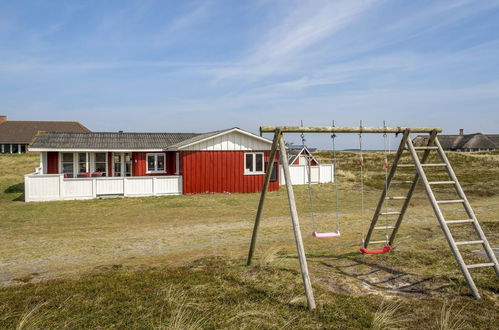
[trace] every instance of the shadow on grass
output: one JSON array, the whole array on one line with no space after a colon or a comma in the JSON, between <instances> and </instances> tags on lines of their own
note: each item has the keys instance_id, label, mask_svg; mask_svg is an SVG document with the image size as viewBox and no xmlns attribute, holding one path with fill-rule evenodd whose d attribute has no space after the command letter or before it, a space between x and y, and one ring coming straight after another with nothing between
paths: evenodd
<instances>
[{"instance_id":1,"label":"shadow on grass","mask_svg":"<svg viewBox=\"0 0 499 330\"><path fill-rule=\"evenodd\" d=\"M4 190L4 193L9 194L21 194L12 199L14 201L23 201L25 200L24 187L24 183L18 183L8 187Z\"/></svg>"},{"instance_id":2,"label":"shadow on grass","mask_svg":"<svg viewBox=\"0 0 499 330\"><path fill-rule=\"evenodd\" d=\"M435 283L435 279L431 277L419 278L417 274L406 272L395 268L391 266L381 265L387 261L381 259L377 259L378 262L367 261L367 257L355 252L348 253L331 256L319 255L307 255L310 260L317 259L319 265L330 269L343 276L349 277L361 282L371 288L383 291L407 294L418 294L429 295L432 293L446 293L448 288L452 287L452 284L441 284Z\"/></svg>"},{"instance_id":3,"label":"shadow on grass","mask_svg":"<svg viewBox=\"0 0 499 330\"><path fill-rule=\"evenodd\" d=\"M327 267L335 270L340 274L358 280L371 287L378 289L410 294L423 294L427 295L431 293L442 293L452 285L448 284L442 285L435 283L433 277L419 278L417 274L405 272L390 266L383 265L366 260L367 256L360 256L355 253L348 253L334 257L328 261L321 261L320 264ZM340 263L332 263L333 260L340 261ZM384 262L382 259L378 261Z\"/></svg>"}]
</instances>

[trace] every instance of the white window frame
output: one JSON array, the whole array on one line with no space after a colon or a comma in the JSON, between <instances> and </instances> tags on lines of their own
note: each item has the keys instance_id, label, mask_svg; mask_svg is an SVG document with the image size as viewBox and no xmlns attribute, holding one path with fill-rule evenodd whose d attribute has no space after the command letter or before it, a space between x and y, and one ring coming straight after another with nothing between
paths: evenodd
<instances>
[{"instance_id":1,"label":"white window frame","mask_svg":"<svg viewBox=\"0 0 499 330\"><path fill-rule=\"evenodd\" d=\"M166 153L147 153L146 156L146 173L149 174L160 174L167 173L166 166ZM158 155L163 155L164 159L164 170L158 170ZM148 162L149 156L154 156L154 167L155 169L151 171L149 169Z\"/></svg>"},{"instance_id":2,"label":"white window frame","mask_svg":"<svg viewBox=\"0 0 499 330\"><path fill-rule=\"evenodd\" d=\"M244 175L260 175L265 174L265 161L264 152L247 152L245 153L244 154ZM248 153L252 155L253 169L256 169L256 162L257 156L256 158L257 153L262 155L262 171L249 171L248 172L246 164L247 158Z\"/></svg>"},{"instance_id":3,"label":"white window frame","mask_svg":"<svg viewBox=\"0 0 499 330\"><path fill-rule=\"evenodd\" d=\"M66 173L68 174L72 174L74 178L75 174L75 153L71 152L59 152L59 157L58 155L59 163L59 174L63 174L63 154L67 153L68 154L72 154L73 172L74 173Z\"/></svg>"},{"instance_id":4,"label":"white window frame","mask_svg":"<svg viewBox=\"0 0 499 330\"><path fill-rule=\"evenodd\" d=\"M133 176L133 158L132 160L133 153L131 152L113 152L112 155L112 167L113 171L112 176L116 178L115 172L115 163L116 165L115 159L115 155L119 156L120 170L120 176L118 177L126 177L126 169L125 154L130 154L130 166L131 164L130 173L130 177Z\"/></svg>"},{"instance_id":5,"label":"white window frame","mask_svg":"<svg viewBox=\"0 0 499 330\"><path fill-rule=\"evenodd\" d=\"M106 176L109 176L109 171L108 156L108 152L104 152L106 151L102 152L94 152L90 154L90 173L94 173L96 170L96 154L99 153L104 153L105 155L105 164Z\"/></svg>"},{"instance_id":6,"label":"white window frame","mask_svg":"<svg viewBox=\"0 0 499 330\"><path fill-rule=\"evenodd\" d=\"M74 157L75 165L74 169L75 171L74 175L76 178L78 174L83 173L91 173L89 165L90 165L89 161L90 161L89 153L87 152L76 152L75 154L74 152ZM88 172L79 172L80 168L79 154L85 154L85 162L86 171Z\"/></svg>"},{"instance_id":7,"label":"white window frame","mask_svg":"<svg viewBox=\"0 0 499 330\"><path fill-rule=\"evenodd\" d=\"M62 160L62 156L64 153L73 154L73 178L76 178L79 173L80 175L79 168L79 154L82 153L86 154L86 166L88 173L92 173L90 171L90 167L89 167L91 163L90 160L90 156L88 152L59 152L59 174L63 174L62 169L63 171Z\"/></svg>"}]
</instances>

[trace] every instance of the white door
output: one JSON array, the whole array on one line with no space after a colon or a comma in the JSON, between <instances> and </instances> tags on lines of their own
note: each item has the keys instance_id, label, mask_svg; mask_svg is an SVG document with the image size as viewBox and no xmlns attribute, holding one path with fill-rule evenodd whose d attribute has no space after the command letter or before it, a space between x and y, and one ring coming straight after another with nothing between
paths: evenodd
<instances>
[{"instance_id":1,"label":"white door","mask_svg":"<svg viewBox=\"0 0 499 330\"><path fill-rule=\"evenodd\" d=\"M319 166L310 166L310 175L311 183L319 183L320 170Z\"/></svg>"}]
</instances>

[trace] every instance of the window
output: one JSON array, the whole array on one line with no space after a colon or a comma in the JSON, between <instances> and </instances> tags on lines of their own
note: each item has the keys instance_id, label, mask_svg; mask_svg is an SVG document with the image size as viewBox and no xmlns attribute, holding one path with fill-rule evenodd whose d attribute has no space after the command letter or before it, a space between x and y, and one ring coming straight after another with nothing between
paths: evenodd
<instances>
[{"instance_id":1,"label":"window","mask_svg":"<svg viewBox=\"0 0 499 330\"><path fill-rule=\"evenodd\" d=\"M95 159L94 167L94 171L97 172L103 173L103 176L106 176L106 154L105 152L103 153L95 153L95 156L94 161Z\"/></svg>"},{"instance_id":2,"label":"window","mask_svg":"<svg viewBox=\"0 0 499 330\"><path fill-rule=\"evenodd\" d=\"M161 153L148 153L147 156L147 173L166 173L165 162L165 154Z\"/></svg>"},{"instance_id":3,"label":"window","mask_svg":"<svg viewBox=\"0 0 499 330\"><path fill-rule=\"evenodd\" d=\"M79 169L78 173L85 173L89 172L88 169L87 157L87 153L78 153L78 169Z\"/></svg>"},{"instance_id":4,"label":"window","mask_svg":"<svg viewBox=\"0 0 499 330\"><path fill-rule=\"evenodd\" d=\"M264 154L262 153L245 153L245 168L244 173L247 174L264 174L263 165L264 167Z\"/></svg>"},{"instance_id":5,"label":"window","mask_svg":"<svg viewBox=\"0 0 499 330\"><path fill-rule=\"evenodd\" d=\"M131 176L132 174L132 160L131 153L114 153L113 156L113 176Z\"/></svg>"},{"instance_id":6,"label":"window","mask_svg":"<svg viewBox=\"0 0 499 330\"><path fill-rule=\"evenodd\" d=\"M122 172L121 169L121 154L119 153L114 153L113 156L113 175L119 177L120 177Z\"/></svg>"},{"instance_id":7,"label":"window","mask_svg":"<svg viewBox=\"0 0 499 330\"><path fill-rule=\"evenodd\" d=\"M62 172L64 174L68 174L68 176L73 177L74 172L74 168L73 153L62 153L62 164L61 162Z\"/></svg>"},{"instance_id":8,"label":"window","mask_svg":"<svg viewBox=\"0 0 499 330\"><path fill-rule=\"evenodd\" d=\"M131 176L132 174L132 160L131 153L124 153L125 174L125 176Z\"/></svg>"}]
</instances>

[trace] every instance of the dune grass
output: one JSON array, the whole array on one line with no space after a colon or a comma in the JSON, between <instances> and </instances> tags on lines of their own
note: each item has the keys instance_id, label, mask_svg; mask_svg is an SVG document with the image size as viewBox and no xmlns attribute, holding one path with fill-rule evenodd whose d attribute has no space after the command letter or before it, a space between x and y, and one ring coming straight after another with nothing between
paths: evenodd
<instances>
[{"instance_id":1,"label":"dune grass","mask_svg":"<svg viewBox=\"0 0 499 330\"><path fill-rule=\"evenodd\" d=\"M472 273L484 299L479 301L472 299L424 195L418 190L397 240L392 254L364 257L357 252L367 222L360 217L357 169L355 163L356 153L340 153L341 240L314 240L309 233L313 231L311 212L315 212L320 230L334 228L334 185L314 185L314 210L309 207L306 187L295 187L305 243L318 309L311 313L307 311L290 224L284 189L269 194L256 252L255 267L244 266L258 194L217 194L36 203L22 203L22 176L38 165L37 155L1 155L0 160L0 262L0 328L166 328L170 329L223 328L410 328L495 328L499 314L499 281L491 269L479 269ZM456 171L464 180L463 185L493 246L499 245L499 196L493 183L498 179L499 161L495 153L451 154ZM370 217L383 182L380 153L366 153L366 217ZM464 256L473 262L480 262L482 258L469 250ZM470 161L473 166L473 182L463 178L469 171ZM489 190L486 182L493 182Z\"/></svg>"}]
</instances>

